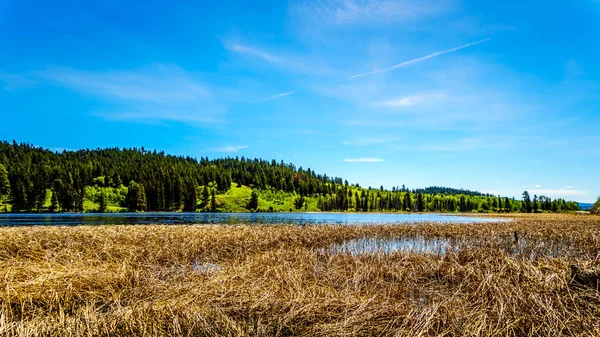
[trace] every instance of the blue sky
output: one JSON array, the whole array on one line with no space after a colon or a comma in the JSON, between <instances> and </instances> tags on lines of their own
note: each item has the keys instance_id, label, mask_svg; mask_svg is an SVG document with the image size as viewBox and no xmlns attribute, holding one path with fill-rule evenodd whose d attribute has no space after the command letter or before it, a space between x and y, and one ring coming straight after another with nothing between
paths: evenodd
<instances>
[{"instance_id":1,"label":"blue sky","mask_svg":"<svg viewBox=\"0 0 600 337\"><path fill-rule=\"evenodd\" d=\"M600 192L597 170L600 166L600 43L600 1L591 0L569 1L512 1L408 0L260 1L117 1L62 1L0 0L0 139L23 141L57 150L64 149L135 146L200 157L246 156L281 160L367 186L392 188L404 184L411 188L435 185L466 188L519 198L522 191L581 201L594 201Z\"/></svg>"}]
</instances>

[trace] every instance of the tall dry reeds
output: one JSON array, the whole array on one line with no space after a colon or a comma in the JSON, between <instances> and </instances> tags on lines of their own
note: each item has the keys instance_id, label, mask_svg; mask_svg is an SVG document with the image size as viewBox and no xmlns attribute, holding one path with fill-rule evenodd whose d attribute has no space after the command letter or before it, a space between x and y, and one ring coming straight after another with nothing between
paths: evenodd
<instances>
[{"instance_id":1,"label":"tall dry reeds","mask_svg":"<svg viewBox=\"0 0 600 337\"><path fill-rule=\"evenodd\" d=\"M0 336L112 336L127 335L150 336L352 336L356 335L403 336L600 336L600 293L590 284L580 281L585 272L592 273L600 264L600 218L594 217L528 215L513 217L510 222L489 224L442 224L347 226L109 226L0 228ZM404 251L353 254L327 249L348 240L367 238L392 239L413 237L448 240L459 247L442 253L426 254ZM519 249L513 249L515 231L519 239Z\"/></svg>"}]
</instances>

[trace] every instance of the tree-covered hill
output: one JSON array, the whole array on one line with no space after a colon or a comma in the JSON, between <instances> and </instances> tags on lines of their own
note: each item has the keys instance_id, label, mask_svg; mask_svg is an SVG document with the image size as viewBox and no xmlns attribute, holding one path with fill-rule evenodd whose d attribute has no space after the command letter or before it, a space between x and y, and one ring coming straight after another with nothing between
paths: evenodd
<instances>
[{"instance_id":1,"label":"tree-covered hill","mask_svg":"<svg viewBox=\"0 0 600 337\"><path fill-rule=\"evenodd\" d=\"M351 184L339 177L332 177L286 163L259 159L235 158L210 159L168 155L163 152L134 148L117 148L56 152L26 144L0 142L0 204L4 202L4 210L11 211L188 211L294 211L298 210L321 211L401 211L410 212L533 211L562 211L579 209L576 203L534 196L533 206L525 207L521 201L464 190L440 187L410 190L405 187L390 190L365 188Z\"/></svg>"}]
</instances>

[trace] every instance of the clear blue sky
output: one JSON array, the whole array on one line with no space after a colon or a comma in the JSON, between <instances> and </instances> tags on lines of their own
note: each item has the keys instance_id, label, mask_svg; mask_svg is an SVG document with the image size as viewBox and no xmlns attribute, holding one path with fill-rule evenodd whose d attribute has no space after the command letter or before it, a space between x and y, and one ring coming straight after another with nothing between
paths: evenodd
<instances>
[{"instance_id":1,"label":"clear blue sky","mask_svg":"<svg viewBox=\"0 0 600 337\"><path fill-rule=\"evenodd\" d=\"M55 150L68 149L135 146L200 157L246 156L281 160L368 186L389 188L405 184L411 188L438 185L467 188L497 194L520 197L522 191L585 202L595 200L600 191L600 1L422 1L418 0L262 1L58 1L0 0L0 139L28 142Z\"/></svg>"}]
</instances>

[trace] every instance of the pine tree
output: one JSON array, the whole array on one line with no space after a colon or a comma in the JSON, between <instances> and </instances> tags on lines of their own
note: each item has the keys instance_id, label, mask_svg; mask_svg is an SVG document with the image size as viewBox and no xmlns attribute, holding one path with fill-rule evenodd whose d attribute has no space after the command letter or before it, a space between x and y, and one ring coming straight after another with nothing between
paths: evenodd
<instances>
[{"instance_id":1,"label":"pine tree","mask_svg":"<svg viewBox=\"0 0 600 337\"><path fill-rule=\"evenodd\" d=\"M247 210L248 209L252 211L256 210L258 207L258 195L254 189L251 194L251 197L247 206Z\"/></svg>"},{"instance_id":2,"label":"pine tree","mask_svg":"<svg viewBox=\"0 0 600 337\"><path fill-rule=\"evenodd\" d=\"M211 191L211 212L215 212L217 211L216 206L216 194L214 187Z\"/></svg>"},{"instance_id":3,"label":"pine tree","mask_svg":"<svg viewBox=\"0 0 600 337\"><path fill-rule=\"evenodd\" d=\"M418 194L417 192L417 202L416 200L417 206L417 211L419 212L423 212L424 210L424 201L423 194L419 192Z\"/></svg>"},{"instance_id":4,"label":"pine tree","mask_svg":"<svg viewBox=\"0 0 600 337\"><path fill-rule=\"evenodd\" d=\"M137 201L139 185L134 181L130 181L128 187L128 191L126 199L127 207L129 211L133 212L137 211Z\"/></svg>"},{"instance_id":5,"label":"pine tree","mask_svg":"<svg viewBox=\"0 0 600 337\"><path fill-rule=\"evenodd\" d=\"M57 195L58 193L56 191L52 190L51 203L49 211L54 212L58 210L58 199Z\"/></svg>"},{"instance_id":6,"label":"pine tree","mask_svg":"<svg viewBox=\"0 0 600 337\"><path fill-rule=\"evenodd\" d=\"M412 204L411 195L409 191L408 191L404 194L403 205L403 210L407 212L411 212L412 210ZM404 188L404 185L403 186Z\"/></svg>"},{"instance_id":7,"label":"pine tree","mask_svg":"<svg viewBox=\"0 0 600 337\"><path fill-rule=\"evenodd\" d=\"M296 198L294 202L295 208L297 209L301 209L303 206L305 202L305 200L303 196L299 196L301 197Z\"/></svg>"},{"instance_id":8,"label":"pine tree","mask_svg":"<svg viewBox=\"0 0 600 337\"><path fill-rule=\"evenodd\" d=\"M143 184L138 184L133 180L129 182L128 191L126 201L128 209L132 212L141 211L145 211L147 202L145 190Z\"/></svg>"},{"instance_id":9,"label":"pine tree","mask_svg":"<svg viewBox=\"0 0 600 337\"><path fill-rule=\"evenodd\" d=\"M205 186L202 188L202 192L201 199L202 207L207 207L209 203L210 194L207 186Z\"/></svg>"},{"instance_id":10,"label":"pine tree","mask_svg":"<svg viewBox=\"0 0 600 337\"><path fill-rule=\"evenodd\" d=\"M3 201L5 197L9 195L10 189L10 183L8 177L8 173L4 165L0 163L0 201Z\"/></svg>"},{"instance_id":11,"label":"pine tree","mask_svg":"<svg viewBox=\"0 0 600 337\"><path fill-rule=\"evenodd\" d=\"M460 196L459 207L459 211L462 212L466 212L467 210L467 205L466 200L464 195L462 195Z\"/></svg>"},{"instance_id":12,"label":"pine tree","mask_svg":"<svg viewBox=\"0 0 600 337\"><path fill-rule=\"evenodd\" d=\"M191 184L187 184L186 187L186 191L184 201L184 211L189 212L195 212L197 207L197 195L196 188Z\"/></svg>"},{"instance_id":13,"label":"pine tree","mask_svg":"<svg viewBox=\"0 0 600 337\"><path fill-rule=\"evenodd\" d=\"M522 209L523 212L531 213L532 212L532 208L530 196L528 192L529 191L524 191L522 195L523 200Z\"/></svg>"},{"instance_id":14,"label":"pine tree","mask_svg":"<svg viewBox=\"0 0 600 337\"><path fill-rule=\"evenodd\" d=\"M144 185L140 184L137 201L137 209L140 211L146 211L147 205L147 200Z\"/></svg>"},{"instance_id":15,"label":"pine tree","mask_svg":"<svg viewBox=\"0 0 600 337\"><path fill-rule=\"evenodd\" d=\"M505 197L504 204L505 212L511 212L512 210L510 199L507 197Z\"/></svg>"},{"instance_id":16,"label":"pine tree","mask_svg":"<svg viewBox=\"0 0 600 337\"><path fill-rule=\"evenodd\" d=\"M102 191L100 195L99 204L99 212L104 213L107 211L107 195L105 190L103 188Z\"/></svg>"}]
</instances>

